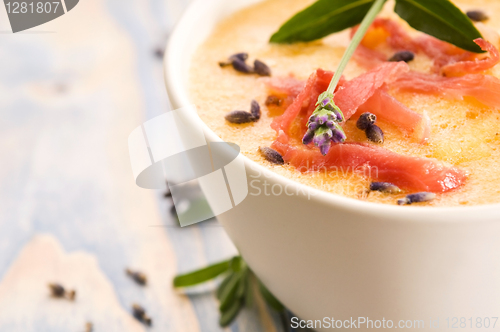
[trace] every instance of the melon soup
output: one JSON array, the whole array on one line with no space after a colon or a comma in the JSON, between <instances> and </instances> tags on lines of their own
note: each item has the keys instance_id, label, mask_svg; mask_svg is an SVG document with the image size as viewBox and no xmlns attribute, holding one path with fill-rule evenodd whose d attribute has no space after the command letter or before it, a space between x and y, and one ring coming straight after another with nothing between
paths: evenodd
<instances>
[{"instance_id":1,"label":"melon soup","mask_svg":"<svg viewBox=\"0 0 500 332\"><path fill-rule=\"evenodd\" d=\"M197 107L201 118L222 140L238 144L243 154L252 160L288 178L311 187L352 198L391 205L416 190L404 188L400 193L388 193L367 190L383 170L363 164L355 166L343 165L306 171L286 162L282 165L271 162L263 154L260 148L271 147L278 134L271 126L293 101L295 96L281 95L269 87L281 78L286 82L306 82L309 76L319 68L328 71L335 70L350 40L351 30L334 34L318 41L286 45L269 43L270 36L291 16L313 2L308 0L267 0L238 11L220 22L192 57L190 72L190 98ZM363 131L356 127L359 111L343 124L348 143L358 143L388 150L388 159L397 154L407 157L422 158L463 172L465 179L463 183L452 190L437 192L434 200L417 205L446 206L475 205L500 202L500 114L497 108L467 94L454 99L444 94L410 91L387 85L384 91L428 122L428 140L415 139L415 134L398 126L391 117L378 117L377 124L383 131L384 143L371 142ZM272 72L271 77L242 73L232 67L218 64L232 55L241 52L248 53L247 63L251 65L256 58L268 65ZM389 55L395 53L385 41L389 34L382 29L372 28L362 42L362 47ZM238 124L227 121L225 115L234 110L249 110L253 99L260 105L261 115L259 120ZM436 60L424 52L415 52L414 60L407 62L411 73L433 73ZM486 39L498 49L499 39L496 29L500 29L500 19L492 19L476 25ZM390 1L379 16L399 25L410 36L416 38L423 34L412 29L392 12ZM344 78L349 81L371 70L355 56L344 71ZM496 1L481 1L481 7L492 17L487 8L500 10ZM477 8L477 1L453 1L462 9ZM494 66L480 74L500 78L500 66ZM413 170L411 163L406 169ZM362 109L370 112L369 106Z\"/></svg>"}]
</instances>

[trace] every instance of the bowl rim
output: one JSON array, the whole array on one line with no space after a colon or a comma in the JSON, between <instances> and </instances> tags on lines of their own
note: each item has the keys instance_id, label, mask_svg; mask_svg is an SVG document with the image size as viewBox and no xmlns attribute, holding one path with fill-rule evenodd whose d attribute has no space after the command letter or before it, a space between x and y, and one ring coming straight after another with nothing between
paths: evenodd
<instances>
[{"instance_id":1,"label":"bowl rim","mask_svg":"<svg viewBox=\"0 0 500 332\"><path fill-rule=\"evenodd\" d=\"M295 181L276 173L262 165L241 154L245 164L262 172L270 172L275 180L285 185L297 187L302 190L307 190L315 195L311 199L320 200L323 204L333 205L347 210L362 211L366 212L370 210L374 213L384 215L388 213L392 215L399 215L404 221L404 216L410 211L424 217L430 215L441 215L451 217L451 213L462 214L466 213L472 217L476 212L500 212L500 203L495 203L465 206L402 206L371 202L364 201L317 189ZM168 41L164 56L164 62L163 69L165 82L170 102L179 106L191 105L188 91L179 82L183 82L182 76L185 75L176 59L175 55L183 49L182 45L185 41L184 37L187 30L193 27L193 22L197 22L195 16L206 12L202 9L230 0L217 0L213 1L199 0L192 0L174 27ZM201 120L206 137L213 141L223 141L220 137ZM248 2L258 3L265 0L248 0ZM454 222L449 217L445 222ZM211 26L207 33L213 31Z\"/></svg>"}]
</instances>

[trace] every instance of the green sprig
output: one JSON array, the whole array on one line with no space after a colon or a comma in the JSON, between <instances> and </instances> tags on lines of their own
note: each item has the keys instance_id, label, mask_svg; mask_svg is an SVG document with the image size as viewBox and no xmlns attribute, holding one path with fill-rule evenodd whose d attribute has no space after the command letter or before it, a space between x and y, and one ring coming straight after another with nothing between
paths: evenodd
<instances>
[{"instance_id":1,"label":"green sprig","mask_svg":"<svg viewBox=\"0 0 500 332\"><path fill-rule=\"evenodd\" d=\"M176 288L193 286L216 278L219 276L224 276L216 291L216 295L219 302L220 319L219 324L223 327L230 325L244 306L251 307L253 303L254 290L258 287L261 295L269 306L281 314L285 314L285 308L259 280L240 256L236 256L232 258L186 274L175 276L173 284Z\"/></svg>"},{"instance_id":2,"label":"green sprig","mask_svg":"<svg viewBox=\"0 0 500 332\"><path fill-rule=\"evenodd\" d=\"M332 93L334 92L343 72L354 53L359 44L365 35L368 29L373 22L377 15L381 10L386 1L387 0L376 0L373 4L368 12L363 19L358 29L353 37L340 62L328 87L327 92Z\"/></svg>"}]
</instances>

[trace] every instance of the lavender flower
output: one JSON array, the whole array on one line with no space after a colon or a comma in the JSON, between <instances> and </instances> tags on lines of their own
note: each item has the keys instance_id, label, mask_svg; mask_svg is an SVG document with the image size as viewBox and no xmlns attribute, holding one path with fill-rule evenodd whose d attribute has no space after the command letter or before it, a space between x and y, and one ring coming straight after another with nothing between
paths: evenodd
<instances>
[{"instance_id":1,"label":"lavender flower","mask_svg":"<svg viewBox=\"0 0 500 332\"><path fill-rule=\"evenodd\" d=\"M330 148L332 143L341 143L345 141L346 136L342 128L338 123L343 122L344 121L344 117L340 109L333 103L333 93L325 92L318 97L315 110L307 122L308 129L303 138L303 144L308 144L313 143L318 147L323 155L326 155Z\"/></svg>"},{"instance_id":2,"label":"lavender flower","mask_svg":"<svg viewBox=\"0 0 500 332\"><path fill-rule=\"evenodd\" d=\"M383 193L389 193L393 194L400 193L401 189L395 185L391 183L387 182L372 182L370 185L370 190L373 191L379 191Z\"/></svg>"},{"instance_id":3,"label":"lavender flower","mask_svg":"<svg viewBox=\"0 0 500 332\"><path fill-rule=\"evenodd\" d=\"M437 197L435 193L427 192L420 192L418 193L410 194L408 195L404 198L397 201L398 205L408 205L413 203L428 202L433 200Z\"/></svg>"}]
</instances>

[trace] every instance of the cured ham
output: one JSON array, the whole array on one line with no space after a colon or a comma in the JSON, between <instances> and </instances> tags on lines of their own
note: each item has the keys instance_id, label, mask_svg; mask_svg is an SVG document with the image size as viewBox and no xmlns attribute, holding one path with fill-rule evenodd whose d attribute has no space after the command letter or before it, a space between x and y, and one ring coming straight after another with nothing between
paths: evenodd
<instances>
[{"instance_id":1,"label":"cured ham","mask_svg":"<svg viewBox=\"0 0 500 332\"><path fill-rule=\"evenodd\" d=\"M467 176L465 172L455 167L446 165L434 159L413 157L401 155L380 147L372 145L354 143L334 144L326 155L322 155L319 150L295 143L281 130L271 147L282 155L284 160L302 172L308 171L329 170L341 168L351 170L369 168L374 180L390 182L403 189L418 191L426 191L438 193L446 192L460 187L465 181Z\"/></svg>"},{"instance_id":2,"label":"cured ham","mask_svg":"<svg viewBox=\"0 0 500 332\"><path fill-rule=\"evenodd\" d=\"M474 40L474 42L480 46L482 50L489 52L489 57L480 60L476 58L474 61L462 61L446 65L441 69L442 73L446 76L456 76L471 73L479 73L489 69L495 66L500 60L500 55L498 50L490 43L480 38Z\"/></svg>"},{"instance_id":3,"label":"cured ham","mask_svg":"<svg viewBox=\"0 0 500 332\"><path fill-rule=\"evenodd\" d=\"M281 95L285 95L294 98L303 90L305 84L304 81L298 79L292 76L287 77L277 77L263 78L261 79L266 85L271 94Z\"/></svg>"},{"instance_id":4,"label":"cured ham","mask_svg":"<svg viewBox=\"0 0 500 332\"><path fill-rule=\"evenodd\" d=\"M386 32L385 43L395 51L407 50L415 53L420 52L426 54L429 58L433 60L432 72L450 76L454 76L482 72L495 66L500 60L499 52L495 46L482 38L479 38L473 41L480 46L482 50L489 52L489 57L480 59L481 55L466 51L446 42L440 40L426 34L422 34L414 38L409 35L398 23L392 20L379 18L374 21L364 40L355 52L354 57L357 62L369 70L387 60L388 56L372 47L366 46L372 44L366 40L372 38L370 31L381 29ZM356 29L352 29L352 34L354 33Z\"/></svg>"},{"instance_id":5,"label":"cured ham","mask_svg":"<svg viewBox=\"0 0 500 332\"><path fill-rule=\"evenodd\" d=\"M473 74L457 77L444 77L420 73L411 72L402 75L395 81L391 85L391 87L404 91L414 92L426 94L441 95L445 97L460 100L465 96L473 97L487 106L494 108L500 108L500 80L495 77L489 75Z\"/></svg>"},{"instance_id":6,"label":"cured ham","mask_svg":"<svg viewBox=\"0 0 500 332\"><path fill-rule=\"evenodd\" d=\"M426 114L422 115L413 111L405 106L392 96L388 94L385 90L380 89L375 92L371 98L367 100L364 104L360 106L357 113L369 112L375 114L377 118L393 124L402 129L408 134L412 136L418 143L426 143L430 137L430 121Z\"/></svg>"},{"instance_id":7,"label":"cured ham","mask_svg":"<svg viewBox=\"0 0 500 332\"><path fill-rule=\"evenodd\" d=\"M379 89L385 84L393 82L401 75L408 72L409 68L407 64L403 62L386 62L363 74L345 83L334 96L334 102L342 111L346 119L349 119L356 111L363 104Z\"/></svg>"},{"instance_id":8,"label":"cured ham","mask_svg":"<svg viewBox=\"0 0 500 332\"><path fill-rule=\"evenodd\" d=\"M287 109L284 114L274 119L271 126L279 134L271 146L283 156L284 161L294 166L300 171L317 171L322 169L341 168L352 170L363 168L370 168L370 173L375 180L390 182L402 188L418 191L445 192L460 187L466 179L466 173L456 167L448 166L433 159L404 156L374 145L354 143L333 144L325 156L315 147L302 144L302 138L306 129L307 120L314 110L318 95L325 91L332 77L332 72L318 70L310 76L303 89ZM350 81L343 82L334 95L335 104L340 107L347 119L357 111L365 108L409 131L416 131L421 140L429 135L429 127L427 118L410 110L388 94L383 88L385 84L393 82L402 75L408 74L408 66L404 63L386 63Z\"/></svg>"},{"instance_id":9,"label":"cured ham","mask_svg":"<svg viewBox=\"0 0 500 332\"><path fill-rule=\"evenodd\" d=\"M399 102L382 89L384 85L395 81L402 75L408 72L408 66L404 63L392 63L388 62L350 81L341 80L339 87L334 97L335 104L342 110L344 117L348 119L359 110L373 113L382 119L397 126L407 133L412 134L417 142L423 143L429 138L430 132L429 123L425 117L411 110ZM278 91L287 92L296 98L286 113L274 120L272 126L275 130L283 130L290 135L291 131L292 120L299 118L300 125L294 128L294 134L297 138L305 133L307 120L314 110L315 103L320 93L326 90L334 73L319 69L311 76L306 84L298 82L294 79L272 78L267 81L271 91ZM298 86L304 87L300 93L296 93Z\"/></svg>"}]
</instances>

